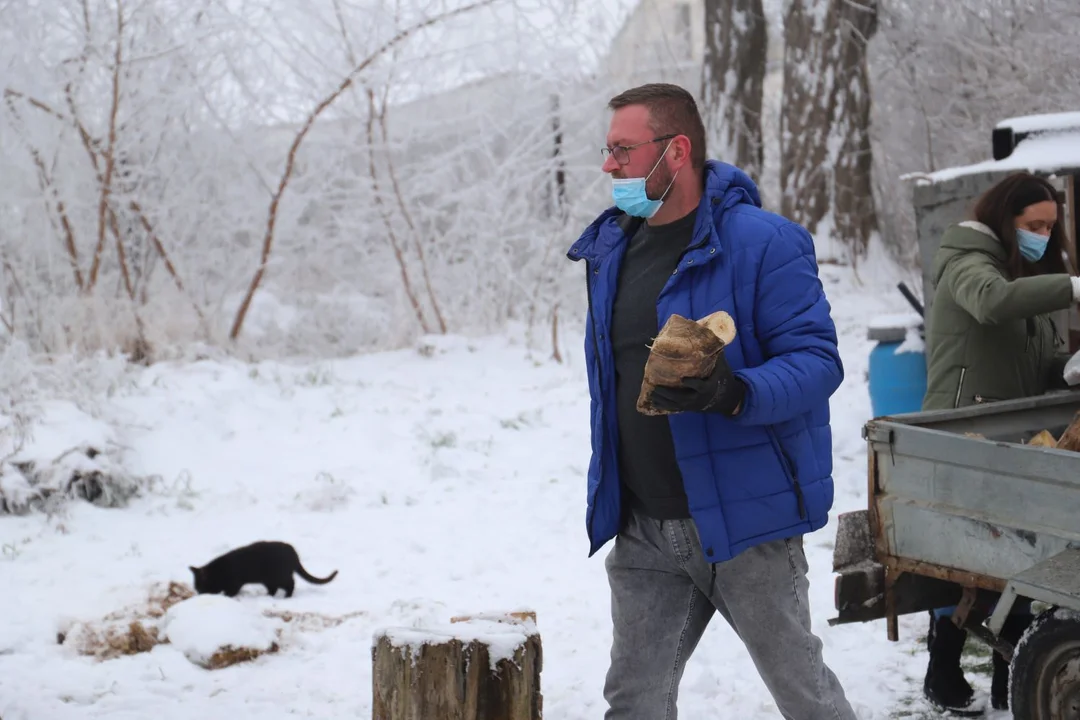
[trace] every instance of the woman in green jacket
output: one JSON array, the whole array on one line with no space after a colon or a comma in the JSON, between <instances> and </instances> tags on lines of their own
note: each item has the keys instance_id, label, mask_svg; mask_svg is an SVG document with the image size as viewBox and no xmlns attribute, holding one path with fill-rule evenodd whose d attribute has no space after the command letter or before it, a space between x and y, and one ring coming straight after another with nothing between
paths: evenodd
<instances>
[{"instance_id":1,"label":"woman in green jacket","mask_svg":"<svg viewBox=\"0 0 1080 720\"><path fill-rule=\"evenodd\" d=\"M1080 278L1069 275L1064 256L1063 212L1055 189L1043 179L1025 172L1009 176L985 193L974 206L973 219L950 227L944 234L931 270L936 291L927 321L928 378L923 410L949 408L1043 394L1049 390L1067 387L1062 374L1068 355L1062 333L1052 320L1052 313L1069 308L1080 299ZM951 607L932 611L928 639L929 660L923 693L934 706L959 714L982 715L959 663L967 633L951 623ZM1008 662L994 652L991 703L996 710L1008 708ZM1001 632L1014 644L1031 621L1030 609L1025 607L1011 615Z\"/></svg>"}]
</instances>

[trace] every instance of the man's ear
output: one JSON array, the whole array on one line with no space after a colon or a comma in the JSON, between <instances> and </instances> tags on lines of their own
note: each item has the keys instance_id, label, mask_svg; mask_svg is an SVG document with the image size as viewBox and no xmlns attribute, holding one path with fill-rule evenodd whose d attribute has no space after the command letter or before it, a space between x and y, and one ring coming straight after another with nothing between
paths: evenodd
<instances>
[{"instance_id":1,"label":"man's ear","mask_svg":"<svg viewBox=\"0 0 1080 720\"><path fill-rule=\"evenodd\" d=\"M672 145L669 151L675 161L679 169L690 166L691 164L691 144L689 138L685 135L679 135L672 139Z\"/></svg>"}]
</instances>

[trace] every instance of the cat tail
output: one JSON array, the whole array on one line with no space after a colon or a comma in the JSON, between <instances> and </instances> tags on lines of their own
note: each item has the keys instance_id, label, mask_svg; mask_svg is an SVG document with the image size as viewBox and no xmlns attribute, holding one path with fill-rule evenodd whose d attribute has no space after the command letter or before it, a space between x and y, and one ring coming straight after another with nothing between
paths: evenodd
<instances>
[{"instance_id":1,"label":"cat tail","mask_svg":"<svg viewBox=\"0 0 1080 720\"><path fill-rule=\"evenodd\" d=\"M308 573L298 561L296 567L296 571L298 575L308 582L314 584L325 584L330 582L337 576L338 572L337 570L333 571L327 578L318 578Z\"/></svg>"}]
</instances>

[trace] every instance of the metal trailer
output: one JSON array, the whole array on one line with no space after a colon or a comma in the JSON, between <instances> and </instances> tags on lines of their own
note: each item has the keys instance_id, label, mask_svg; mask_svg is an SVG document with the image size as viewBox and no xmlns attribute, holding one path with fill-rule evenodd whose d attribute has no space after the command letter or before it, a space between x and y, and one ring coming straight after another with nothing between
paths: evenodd
<instances>
[{"instance_id":1,"label":"metal trailer","mask_svg":"<svg viewBox=\"0 0 1080 720\"><path fill-rule=\"evenodd\" d=\"M1025 444L1044 428L1059 436L1080 412L1080 392L1066 391L1037 397L983 404L952 410L928 411L873 419L862 430L868 449L868 509L839 515L834 559L836 616L829 625L886 619L887 638L898 641L898 616L957 605L952 620L1012 660L1011 687L1013 716L1021 720L1080 719L1080 453ZM1019 597L1046 605L1014 648L999 637L1003 622Z\"/></svg>"}]
</instances>

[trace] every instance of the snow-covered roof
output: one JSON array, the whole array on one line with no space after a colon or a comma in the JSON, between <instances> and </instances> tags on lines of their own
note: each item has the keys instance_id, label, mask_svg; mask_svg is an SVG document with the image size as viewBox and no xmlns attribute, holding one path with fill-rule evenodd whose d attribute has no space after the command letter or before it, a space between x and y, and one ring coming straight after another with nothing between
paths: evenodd
<instances>
[{"instance_id":1,"label":"snow-covered roof","mask_svg":"<svg viewBox=\"0 0 1080 720\"><path fill-rule=\"evenodd\" d=\"M1018 143L1011 155L1000 160L989 160L965 166L952 167L931 173L911 173L900 178L914 180L920 184L931 184L951 180L961 176L1002 171L1025 171L1047 174L1080 169L1080 131L1067 132L1049 132L1025 138ZM1080 120L1080 113L1076 113L1078 120Z\"/></svg>"},{"instance_id":2,"label":"snow-covered roof","mask_svg":"<svg viewBox=\"0 0 1080 720\"><path fill-rule=\"evenodd\" d=\"M1016 133L1037 132L1080 128L1080 112L1063 112L1031 115L1010 118L997 123L996 128L1010 128Z\"/></svg>"}]
</instances>

